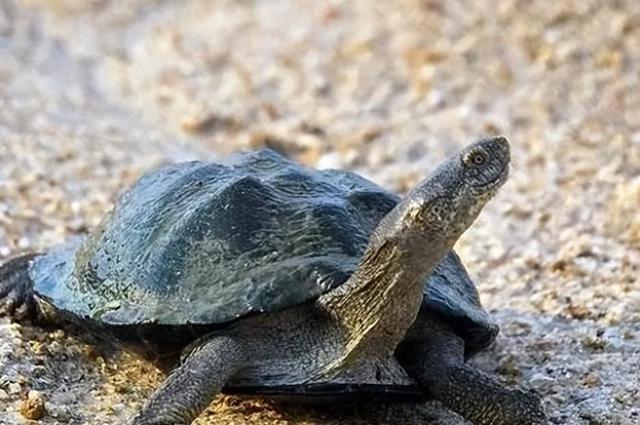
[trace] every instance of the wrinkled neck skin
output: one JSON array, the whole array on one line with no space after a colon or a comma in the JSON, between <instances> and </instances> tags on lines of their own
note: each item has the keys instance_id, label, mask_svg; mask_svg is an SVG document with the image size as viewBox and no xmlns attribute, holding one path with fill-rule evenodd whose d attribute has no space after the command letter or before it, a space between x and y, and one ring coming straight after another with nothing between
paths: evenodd
<instances>
[{"instance_id":1,"label":"wrinkled neck skin","mask_svg":"<svg viewBox=\"0 0 640 425\"><path fill-rule=\"evenodd\" d=\"M463 233L473 222L483 207L505 180L508 161L508 148L505 141L501 139L496 141L483 141L444 162L427 178L418 184L399 204L382 219L371 237L365 254L357 269L345 284L318 299L317 304L339 324L339 331L346 344L340 363L346 365L366 357L381 359L390 357L417 316L423 297L423 282ZM491 159L490 151L501 168L473 168L464 158L471 151L481 162L478 167Z\"/></svg>"},{"instance_id":2,"label":"wrinkled neck skin","mask_svg":"<svg viewBox=\"0 0 640 425\"><path fill-rule=\"evenodd\" d=\"M423 296L423 285L424 279L451 248L455 240L447 241L436 238L423 237L409 241L399 241L392 238L382 239L369 246L358 268L346 283L317 300L318 304L332 315L340 325L347 342L343 361L349 364L349 359L356 360L360 358L374 356L380 358L390 357L410 326L416 318Z\"/></svg>"}]
</instances>

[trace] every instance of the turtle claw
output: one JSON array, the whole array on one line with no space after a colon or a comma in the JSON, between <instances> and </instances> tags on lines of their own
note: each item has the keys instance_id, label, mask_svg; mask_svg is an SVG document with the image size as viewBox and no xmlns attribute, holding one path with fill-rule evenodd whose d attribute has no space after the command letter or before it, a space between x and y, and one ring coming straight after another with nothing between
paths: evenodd
<instances>
[{"instance_id":1,"label":"turtle claw","mask_svg":"<svg viewBox=\"0 0 640 425\"><path fill-rule=\"evenodd\" d=\"M10 260L0 266L0 316L8 316L18 321L26 320L35 317L36 309L35 301L33 297L33 291L32 282L28 274L28 268L30 261L34 258L35 254L29 254L23 256L17 257Z\"/></svg>"}]
</instances>

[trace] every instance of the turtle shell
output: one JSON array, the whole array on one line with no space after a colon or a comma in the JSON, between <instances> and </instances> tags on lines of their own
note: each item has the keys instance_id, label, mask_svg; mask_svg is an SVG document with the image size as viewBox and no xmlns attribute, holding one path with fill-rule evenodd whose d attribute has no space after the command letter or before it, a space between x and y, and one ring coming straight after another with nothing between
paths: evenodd
<instances>
[{"instance_id":1,"label":"turtle shell","mask_svg":"<svg viewBox=\"0 0 640 425\"><path fill-rule=\"evenodd\" d=\"M357 266L371 233L381 218L398 203L399 198L368 180L351 172L334 170L316 170L302 166L270 150L260 150L234 155L222 163L189 162L167 166L147 174L122 196L97 230L83 241L62 246L35 260L30 269L36 293L59 310L106 325L156 324L177 326L184 325L223 324L250 314L275 311L311 300L345 282ZM476 289L456 254L452 252L446 257L426 283L424 308L430 309L450 320L469 343L480 348L492 340L496 329L488 314L482 309Z\"/></svg>"}]
</instances>

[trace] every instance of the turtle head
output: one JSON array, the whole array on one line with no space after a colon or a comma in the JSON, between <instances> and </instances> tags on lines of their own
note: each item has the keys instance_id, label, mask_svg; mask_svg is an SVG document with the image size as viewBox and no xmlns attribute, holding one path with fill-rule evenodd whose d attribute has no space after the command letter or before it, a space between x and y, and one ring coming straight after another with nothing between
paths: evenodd
<instances>
[{"instance_id":1,"label":"turtle head","mask_svg":"<svg viewBox=\"0 0 640 425\"><path fill-rule=\"evenodd\" d=\"M393 239L401 246L418 244L435 250L445 244L450 248L460 236L473 222L487 201L492 198L507 179L510 159L509 145L505 137L481 138L444 162L428 177L415 186L401 202L382 221L376 230L377 239Z\"/></svg>"},{"instance_id":2,"label":"turtle head","mask_svg":"<svg viewBox=\"0 0 640 425\"><path fill-rule=\"evenodd\" d=\"M473 222L486 203L506 180L509 166L509 146L505 138L498 137L479 140L445 161L428 177L411 190L404 199L382 219L371 236L367 249L356 270L347 282L319 300L349 331L349 355L374 352L391 355L416 317L423 299L424 280L451 249L459 237Z\"/></svg>"}]
</instances>

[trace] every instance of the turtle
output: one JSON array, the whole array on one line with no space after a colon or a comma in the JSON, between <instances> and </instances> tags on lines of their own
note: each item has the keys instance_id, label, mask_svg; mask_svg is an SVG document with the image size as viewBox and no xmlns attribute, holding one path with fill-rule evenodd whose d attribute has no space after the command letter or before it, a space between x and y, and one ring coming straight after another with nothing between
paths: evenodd
<instances>
[{"instance_id":1,"label":"turtle","mask_svg":"<svg viewBox=\"0 0 640 425\"><path fill-rule=\"evenodd\" d=\"M172 370L131 421L133 425L190 424L219 393L340 401L366 398L393 401L433 398L478 425L522 425L546 423L539 396L528 390L510 387L468 365L465 360L487 347L495 338L499 328L483 308L477 290L452 246L508 178L510 147L505 137L482 137L444 161L402 198L350 171L312 169L268 149L236 153L221 161L170 164L145 174L117 200L112 211L87 237L42 252L17 255L0 266L0 302L6 315L41 322L71 321L87 332L116 342L122 347Z\"/></svg>"}]
</instances>

